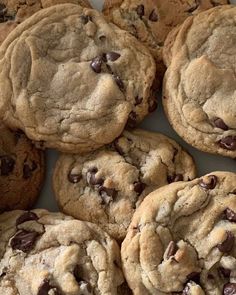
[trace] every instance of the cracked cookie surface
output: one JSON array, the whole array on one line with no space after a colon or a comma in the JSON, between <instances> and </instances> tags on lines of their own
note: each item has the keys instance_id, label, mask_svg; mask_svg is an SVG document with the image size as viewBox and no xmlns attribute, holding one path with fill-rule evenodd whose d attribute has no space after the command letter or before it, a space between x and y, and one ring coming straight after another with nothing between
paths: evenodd
<instances>
[{"instance_id":1,"label":"cracked cookie surface","mask_svg":"<svg viewBox=\"0 0 236 295\"><path fill-rule=\"evenodd\" d=\"M31 208L33 204L36 200L39 194L43 180L45 167L44 166L44 156L43 152L35 148L30 140L20 131L12 131L0 123L0 212L7 210L20 209L26 209Z\"/></svg>"},{"instance_id":2,"label":"cracked cookie surface","mask_svg":"<svg viewBox=\"0 0 236 295\"><path fill-rule=\"evenodd\" d=\"M45 210L34 210L29 212L23 211L13 211L0 215L0 293L6 295L83 295L116 295L118 287L123 283L123 276L121 271L119 247L110 237L97 226L91 223L79 221L59 213L51 213Z\"/></svg>"},{"instance_id":3,"label":"cracked cookie surface","mask_svg":"<svg viewBox=\"0 0 236 295\"><path fill-rule=\"evenodd\" d=\"M227 6L217 7L186 20L173 37L174 40L171 49L171 55L167 57L167 62L169 66L165 75L163 101L165 111L171 124L181 137L193 146L203 151L222 155L234 158L236 157L236 104L235 87L236 83L235 74L236 65L235 61L236 49L236 28L235 24L236 10L235 6L225 5Z\"/></svg>"},{"instance_id":4,"label":"cracked cookie surface","mask_svg":"<svg viewBox=\"0 0 236 295\"><path fill-rule=\"evenodd\" d=\"M78 4L88 8L91 7L87 0L22 0L0 0L0 45L13 29L20 23L38 11L44 8L59 4L68 3Z\"/></svg>"},{"instance_id":5,"label":"cracked cookie surface","mask_svg":"<svg viewBox=\"0 0 236 295\"><path fill-rule=\"evenodd\" d=\"M159 294L209 295L236 294L236 243L235 239L236 233L236 174L228 172L215 172L189 182L172 183L157 190L147 196L134 215L126 237L122 245L121 253L124 272L129 285L133 291L134 295Z\"/></svg>"},{"instance_id":6,"label":"cracked cookie surface","mask_svg":"<svg viewBox=\"0 0 236 295\"><path fill-rule=\"evenodd\" d=\"M39 11L21 24L10 34L0 48L0 116L8 125L24 130L28 137L36 141L44 142L44 146L70 152L88 152L112 141L121 134L126 124L132 127L143 119L147 114L155 109L156 103L153 93L152 86L155 74L155 63L149 51L132 36L128 33L105 21L102 15L97 11L70 4L61 4Z\"/></svg>"},{"instance_id":7,"label":"cracked cookie surface","mask_svg":"<svg viewBox=\"0 0 236 295\"><path fill-rule=\"evenodd\" d=\"M66 154L61 155L57 162L54 172L53 179L53 185L55 194L58 204L62 211L79 219L90 221L99 225L118 241L123 240L125 236L133 214L147 194L159 187L175 181L188 180L196 177L196 169L192 158L173 140L159 133L154 133L139 129L132 131L126 131L110 145L104 147L92 153L87 154L83 156Z\"/></svg>"},{"instance_id":8,"label":"cracked cookie surface","mask_svg":"<svg viewBox=\"0 0 236 295\"><path fill-rule=\"evenodd\" d=\"M157 65L157 75L160 80L164 74L165 68L162 62L162 49L166 38L169 32L184 21L188 17L201 11L209 9L215 6L230 3L226 0L205 0L203 1L193 0L128 0L105 0L103 11L107 18L121 28L128 31L139 39L143 43L147 46L155 58Z\"/></svg>"}]
</instances>

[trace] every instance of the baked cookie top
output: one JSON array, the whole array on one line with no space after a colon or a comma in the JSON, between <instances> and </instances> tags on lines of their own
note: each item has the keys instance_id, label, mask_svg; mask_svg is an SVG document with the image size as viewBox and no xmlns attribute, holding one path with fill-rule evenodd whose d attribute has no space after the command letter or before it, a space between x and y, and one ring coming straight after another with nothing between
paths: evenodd
<instances>
[{"instance_id":1,"label":"baked cookie top","mask_svg":"<svg viewBox=\"0 0 236 295\"><path fill-rule=\"evenodd\" d=\"M159 294L210 295L235 294L236 290L235 272L236 268L236 174L227 172L215 172L189 182L181 182L170 184L159 189L147 196L134 215L126 237L122 245L122 262L125 275L134 295Z\"/></svg>"},{"instance_id":2,"label":"baked cookie top","mask_svg":"<svg viewBox=\"0 0 236 295\"><path fill-rule=\"evenodd\" d=\"M215 6L230 3L226 0L205 0L203 1L193 0L120 0L105 0L103 11L107 18L121 28L128 31L139 39L143 43L147 46L155 58L158 65L157 68L157 75L163 74L164 70L162 64L162 49L166 38L169 32L184 21L188 17L201 11L206 10Z\"/></svg>"},{"instance_id":3,"label":"baked cookie top","mask_svg":"<svg viewBox=\"0 0 236 295\"><path fill-rule=\"evenodd\" d=\"M135 211L147 194L159 187L172 182L184 180L186 181L196 177L196 169L192 158L173 140L161 134L146 131L139 129L131 132L126 131L110 145L102 148L92 153L83 156L66 154L61 155L57 162L54 172L53 181L54 192L59 206L62 211L79 219L93 222L98 224L112 236L119 241L123 240L125 236L132 217Z\"/></svg>"},{"instance_id":4,"label":"baked cookie top","mask_svg":"<svg viewBox=\"0 0 236 295\"><path fill-rule=\"evenodd\" d=\"M86 0L24 0L26 1L18 0L0 0L0 45L13 29L20 23L38 11L45 8L58 4L67 3L72 3L81 5L85 7L91 7L89 2Z\"/></svg>"},{"instance_id":5,"label":"baked cookie top","mask_svg":"<svg viewBox=\"0 0 236 295\"><path fill-rule=\"evenodd\" d=\"M26 209L31 208L37 197L40 191L44 176L44 156L43 152L35 148L30 140L20 131L12 131L0 123L0 212L8 210L19 209Z\"/></svg>"},{"instance_id":6,"label":"baked cookie top","mask_svg":"<svg viewBox=\"0 0 236 295\"><path fill-rule=\"evenodd\" d=\"M139 122L150 112L154 110L156 103L153 93L152 86L155 74L155 63L148 50L128 33L105 21L102 15L98 11L71 4L61 4L39 11L21 24L10 34L0 48L0 116L9 125L24 130L28 137L36 141L43 141L45 146L69 152L88 152L112 141L121 134L126 124L133 126Z\"/></svg>"},{"instance_id":7,"label":"baked cookie top","mask_svg":"<svg viewBox=\"0 0 236 295\"><path fill-rule=\"evenodd\" d=\"M1 241L0 248L0 293L6 295L83 295L116 295L118 288L123 282L123 278L121 270L119 248L115 241L112 239L96 225L76 220L59 213L50 213L44 210L34 210L29 212L23 211L14 211L0 215L0 237Z\"/></svg>"},{"instance_id":8,"label":"baked cookie top","mask_svg":"<svg viewBox=\"0 0 236 295\"><path fill-rule=\"evenodd\" d=\"M236 28L235 24L236 10L235 6L225 5L227 6L218 7L193 17L188 18L173 36L174 41L171 51L171 55L167 58L169 65L165 78L163 89L164 89L163 100L164 107L169 120L173 127L188 143L201 150L212 153L215 153L234 158L236 157L236 98L235 94L236 86L236 79L234 74L236 67L235 57L236 53Z\"/></svg>"}]
</instances>

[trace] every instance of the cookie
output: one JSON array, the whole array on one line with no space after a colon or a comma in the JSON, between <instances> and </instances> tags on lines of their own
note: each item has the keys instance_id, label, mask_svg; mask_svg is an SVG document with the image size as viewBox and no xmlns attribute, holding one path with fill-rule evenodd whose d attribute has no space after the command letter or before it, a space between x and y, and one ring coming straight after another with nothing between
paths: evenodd
<instances>
[{"instance_id":1,"label":"cookie","mask_svg":"<svg viewBox=\"0 0 236 295\"><path fill-rule=\"evenodd\" d=\"M236 53L235 45L236 43L235 30L233 22L236 15L236 7L228 5L224 5L202 13L185 21L173 37L174 42L167 62L169 66L165 76L163 102L165 111L172 126L183 139L193 146L203 151L222 155L234 158L236 157L236 108L234 68L236 67L234 57Z\"/></svg>"},{"instance_id":2,"label":"cookie","mask_svg":"<svg viewBox=\"0 0 236 295\"><path fill-rule=\"evenodd\" d=\"M83 8L79 5L61 4L40 11L17 27L0 47L0 116L10 126L24 130L28 137L33 140L43 142L45 147L56 148L62 151L83 153L93 150L111 142L122 133L125 126L135 127L147 114L155 109L156 103L152 87L155 74L155 62L147 49L128 33L105 21L101 13L95 10Z\"/></svg>"},{"instance_id":3,"label":"cookie","mask_svg":"<svg viewBox=\"0 0 236 295\"><path fill-rule=\"evenodd\" d=\"M133 131L126 131L110 145L104 147L94 152L82 156L80 155L62 154L56 164L53 177L53 185L56 198L59 206L62 211L79 219L89 221L98 224L113 237L120 241L124 239L133 214L144 198L149 193L159 187L175 181L187 180L192 179L196 176L196 169L192 158L173 140L161 134L138 129Z\"/></svg>"},{"instance_id":4,"label":"cookie","mask_svg":"<svg viewBox=\"0 0 236 295\"><path fill-rule=\"evenodd\" d=\"M120 251L118 245L104 232L97 226L91 223L79 221L59 213L51 213L45 210L34 210L29 212L23 211L14 211L2 214L0 217L0 237L1 241L0 248L0 294L9 295L63 295L116 295L118 287L122 284L123 280L120 259Z\"/></svg>"},{"instance_id":5,"label":"cookie","mask_svg":"<svg viewBox=\"0 0 236 295\"><path fill-rule=\"evenodd\" d=\"M236 174L228 172L215 172L189 182L172 183L157 190L147 196L134 215L126 237L122 245L121 253L124 273L134 295L167 294L202 295L235 294L236 290L236 222Z\"/></svg>"},{"instance_id":6,"label":"cookie","mask_svg":"<svg viewBox=\"0 0 236 295\"><path fill-rule=\"evenodd\" d=\"M20 23L41 9L49 7L57 4L68 3L72 3L81 5L85 7L91 7L87 0L28 0L24 1L20 0L0 0L0 45L13 29Z\"/></svg>"},{"instance_id":7,"label":"cookie","mask_svg":"<svg viewBox=\"0 0 236 295\"><path fill-rule=\"evenodd\" d=\"M206 10L215 6L229 3L229 0L206 0L202 1L194 0L144 0L105 0L103 11L109 21L114 23L121 28L128 31L133 35L138 38L141 42L147 46L155 58L157 65L157 72L158 80L161 80L165 72L165 68L162 59L162 51L165 39L170 31L184 21L188 17L201 11Z\"/></svg>"},{"instance_id":8,"label":"cookie","mask_svg":"<svg viewBox=\"0 0 236 295\"><path fill-rule=\"evenodd\" d=\"M18 131L12 131L0 123L0 212L8 210L19 209L27 209L32 207L38 196L40 191L44 176L44 156L43 152L35 148L22 132Z\"/></svg>"}]
</instances>

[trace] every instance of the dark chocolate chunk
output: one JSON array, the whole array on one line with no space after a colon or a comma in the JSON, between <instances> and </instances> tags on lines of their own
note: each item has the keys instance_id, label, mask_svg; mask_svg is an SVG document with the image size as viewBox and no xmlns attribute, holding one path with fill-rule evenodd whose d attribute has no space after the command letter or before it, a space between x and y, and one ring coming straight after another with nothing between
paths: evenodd
<instances>
[{"instance_id":1,"label":"dark chocolate chunk","mask_svg":"<svg viewBox=\"0 0 236 295\"><path fill-rule=\"evenodd\" d=\"M221 243L217 245L218 249L223 253L228 253L232 250L234 246L235 238L233 233L229 231L226 231L226 235L227 235L226 239Z\"/></svg>"},{"instance_id":2,"label":"dark chocolate chunk","mask_svg":"<svg viewBox=\"0 0 236 295\"><path fill-rule=\"evenodd\" d=\"M40 233L34 231L30 232L25 230L21 230L20 232L16 233L16 234L12 239L10 243L12 249L16 250L20 250L24 252L28 252L32 250L34 247L36 240L40 234Z\"/></svg>"},{"instance_id":3,"label":"dark chocolate chunk","mask_svg":"<svg viewBox=\"0 0 236 295\"><path fill-rule=\"evenodd\" d=\"M57 288L50 285L50 283L48 279L45 279L39 288L37 295L48 295L50 290L52 290L55 292L52 294L59 295L61 294Z\"/></svg>"},{"instance_id":4,"label":"dark chocolate chunk","mask_svg":"<svg viewBox=\"0 0 236 295\"><path fill-rule=\"evenodd\" d=\"M223 295L236 295L236 283L228 283L224 285L223 290Z\"/></svg>"},{"instance_id":5,"label":"dark chocolate chunk","mask_svg":"<svg viewBox=\"0 0 236 295\"><path fill-rule=\"evenodd\" d=\"M229 129L228 127L221 118L218 118L214 120L214 123L216 127L226 131Z\"/></svg>"},{"instance_id":6,"label":"dark chocolate chunk","mask_svg":"<svg viewBox=\"0 0 236 295\"><path fill-rule=\"evenodd\" d=\"M90 64L90 65L92 69L95 73L101 73L102 65L103 60L101 56L96 56L98 57L93 58Z\"/></svg>"},{"instance_id":7,"label":"dark chocolate chunk","mask_svg":"<svg viewBox=\"0 0 236 295\"><path fill-rule=\"evenodd\" d=\"M146 184L145 184L140 181L136 182L134 184L134 191L139 195L137 196L141 195L144 190L146 186Z\"/></svg>"},{"instance_id":8,"label":"dark chocolate chunk","mask_svg":"<svg viewBox=\"0 0 236 295\"><path fill-rule=\"evenodd\" d=\"M224 278L229 278L230 276L231 271L232 270L228 269L222 267L220 267L218 268L219 274L223 275Z\"/></svg>"},{"instance_id":9,"label":"dark chocolate chunk","mask_svg":"<svg viewBox=\"0 0 236 295\"><path fill-rule=\"evenodd\" d=\"M217 183L217 177L214 175L209 175L206 181L206 178L204 181L203 178L200 182L200 185L203 189L208 190L214 189Z\"/></svg>"},{"instance_id":10,"label":"dark chocolate chunk","mask_svg":"<svg viewBox=\"0 0 236 295\"><path fill-rule=\"evenodd\" d=\"M232 210L229 208L228 207L225 211L226 219L232 222L236 222L236 213Z\"/></svg>"},{"instance_id":11,"label":"dark chocolate chunk","mask_svg":"<svg viewBox=\"0 0 236 295\"><path fill-rule=\"evenodd\" d=\"M120 77L117 75L113 74L113 78L121 91L125 90L124 89L124 84Z\"/></svg>"},{"instance_id":12,"label":"dark chocolate chunk","mask_svg":"<svg viewBox=\"0 0 236 295\"><path fill-rule=\"evenodd\" d=\"M142 5L138 5L136 9L137 14L140 16L141 19L143 17L145 13L144 9L144 5L140 4Z\"/></svg>"},{"instance_id":13,"label":"dark chocolate chunk","mask_svg":"<svg viewBox=\"0 0 236 295\"><path fill-rule=\"evenodd\" d=\"M155 11L154 9L149 16L149 20L153 22L157 22L158 20L158 16L156 12Z\"/></svg>"},{"instance_id":14,"label":"dark chocolate chunk","mask_svg":"<svg viewBox=\"0 0 236 295\"><path fill-rule=\"evenodd\" d=\"M127 123L127 127L132 128L134 128L137 124L137 114L133 111L131 111L128 118Z\"/></svg>"},{"instance_id":15,"label":"dark chocolate chunk","mask_svg":"<svg viewBox=\"0 0 236 295\"><path fill-rule=\"evenodd\" d=\"M11 157L6 155L4 156L0 156L0 175L3 176L7 176L11 174L13 170L15 165L15 160Z\"/></svg>"},{"instance_id":16,"label":"dark chocolate chunk","mask_svg":"<svg viewBox=\"0 0 236 295\"><path fill-rule=\"evenodd\" d=\"M115 60L119 59L120 55L119 53L114 52L110 52L106 54L106 60L109 61L117 61Z\"/></svg>"},{"instance_id":17,"label":"dark chocolate chunk","mask_svg":"<svg viewBox=\"0 0 236 295\"><path fill-rule=\"evenodd\" d=\"M17 218L16 222L16 226L21 224L27 221L33 220L37 220L39 219L37 215L33 212L28 211L28 212L23 213L20 217Z\"/></svg>"},{"instance_id":18,"label":"dark chocolate chunk","mask_svg":"<svg viewBox=\"0 0 236 295\"><path fill-rule=\"evenodd\" d=\"M236 136L228 136L224 138L219 141L219 144L221 148L226 149L231 151L235 151L236 149Z\"/></svg>"}]
</instances>

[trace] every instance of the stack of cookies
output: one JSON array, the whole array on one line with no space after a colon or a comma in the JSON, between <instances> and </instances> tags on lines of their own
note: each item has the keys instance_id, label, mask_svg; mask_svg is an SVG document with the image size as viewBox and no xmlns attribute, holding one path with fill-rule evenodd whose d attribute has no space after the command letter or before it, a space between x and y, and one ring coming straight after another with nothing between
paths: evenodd
<instances>
[{"instance_id":1,"label":"stack of cookies","mask_svg":"<svg viewBox=\"0 0 236 295\"><path fill-rule=\"evenodd\" d=\"M201 151L236 159L236 8L224 0L105 0L102 13L94 10L86 0L0 0L0 240L0 295L162 295L169 294L198 295L236 295L236 173L215 171L198 179L194 158L175 141L163 134L146 131L137 126L158 107L157 94L162 87L164 109L171 125L184 140ZM61 213L52 213L42 209L32 209L43 185L46 163L43 151L47 148L59 150L60 154L53 172L52 187Z\"/></svg>"}]
</instances>

